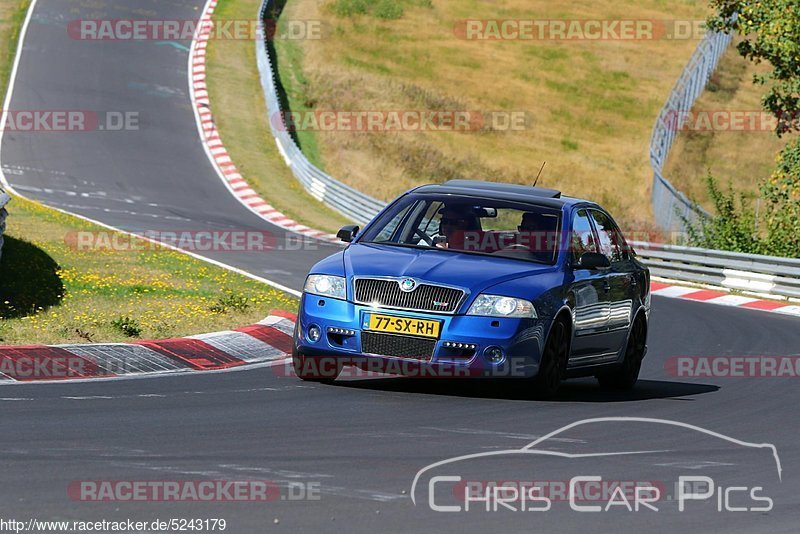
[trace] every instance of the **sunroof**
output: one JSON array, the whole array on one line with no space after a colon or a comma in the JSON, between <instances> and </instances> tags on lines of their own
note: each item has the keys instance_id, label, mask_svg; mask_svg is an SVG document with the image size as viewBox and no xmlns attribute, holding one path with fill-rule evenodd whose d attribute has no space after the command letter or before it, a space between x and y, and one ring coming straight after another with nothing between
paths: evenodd
<instances>
[{"instance_id":1,"label":"sunroof","mask_svg":"<svg viewBox=\"0 0 800 534\"><path fill-rule=\"evenodd\" d=\"M445 182L445 185L490 191L519 193L524 194L531 194L544 197L553 198L561 198L561 192L554 189L499 182L494 182L471 180L458 179Z\"/></svg>"}]
</instances>

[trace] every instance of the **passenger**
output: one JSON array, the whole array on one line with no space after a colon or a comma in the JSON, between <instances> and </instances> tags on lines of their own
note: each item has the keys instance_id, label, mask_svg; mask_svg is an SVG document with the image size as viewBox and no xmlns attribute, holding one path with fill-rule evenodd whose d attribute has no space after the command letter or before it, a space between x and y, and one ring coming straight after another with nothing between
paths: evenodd
<instances>
[{"instance_id":1,"label":"passenger","mask_svg":"<svg viewBox=\"0 0 800 534\"><path fill-rule=\"evenodd\" d=\"M554 226L557 222L557 218L551 215L535 212L524 212L520 225L518 227L518 244L527 248L532 252L544 256L552 255L556 245L558 229Z\"/></svg>"}]
</instances>

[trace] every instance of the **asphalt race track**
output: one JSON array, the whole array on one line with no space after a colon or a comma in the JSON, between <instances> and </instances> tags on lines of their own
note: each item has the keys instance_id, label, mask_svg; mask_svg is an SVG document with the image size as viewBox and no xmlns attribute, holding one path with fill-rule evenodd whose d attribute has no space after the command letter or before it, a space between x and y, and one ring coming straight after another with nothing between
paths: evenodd
<instances>
[{"instance_id":1,"label":"asphalt race track","mask_svg":"<svg viewBox=\"0 0 800 534\"><path fill-rule=\"evenodd\" d=\"M653 303L648 353L638 387L630 395L602 391L591 380L570 382L555 401L533 402L518 385L389 378L340 380L334 385L312 385L287 376L281 366L200 375L55 384L12 384L0 390L0 419L5 429L0 444L2 518L88 520L225 518L228 532L404 532L417 531L574 532L715 530L797 532L800 518L800 447L798 443L797 378L676 378L664 367L671 356L793 356L800 346L800 319L767 313L655 297ZM46 204L132 231L172 229L253 229L285 234L244 209L225 189L207 159L198 138L187 87L187 50L166 43L75 42L64 29L72 19L192 18L199 15L200 1L44 1L38 3L28 30L10 109L79 109L140 112L140 131L64 133L4 133L1 164L13 188ZM669 498L658 502L659 511L615 509L581 514L557 498L549 511L473 510L461 513L432 511L418 485L415 506L410 497L415 474L430 464L461 455L515 449L571 423L597 417L661 418L690 424L749 443L775 445L782 474L767 449L738 446L697 431L643 422L603 422L576 427L543 443L547 451L623 454L575 459L510 455L445 469L444 475L461 475L466 480L567 480L578 475L602 475L606 481L662 481ZM280 491L272 502L90 502L74 499L67 489L77 481L195 480L270 480ZM316 250L217 254L216 259L299 290L309 265L334 249L321 243ZM771 511L717 511L726 494L719 487L759 487L775 501ZM693 501L680 513L670 484L680 475L712 476L718 490L706 501ZM447 502L446 488L436 501Z\"/></svg>"}]
</instances>

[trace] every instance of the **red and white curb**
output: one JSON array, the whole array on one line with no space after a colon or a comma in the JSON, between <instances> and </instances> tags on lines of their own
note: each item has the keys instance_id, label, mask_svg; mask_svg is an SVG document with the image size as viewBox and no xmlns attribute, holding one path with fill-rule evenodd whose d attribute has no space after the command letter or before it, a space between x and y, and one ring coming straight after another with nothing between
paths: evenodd
<instances>
[{"instance_id":1,"label":"red and white curb","mask_svg":"<svg viewBox=\"0 0 800 534\"><path fill-rule=\"evenodd\" d=\"M282 361L291 354L292 337L296 315L276 310L271 316L256 324L233 330L172 339L105 344L0 346L0 382L23 382L128 377L170 373L216 371L257 364Z\"/></svg>"},{"instance_id":2,"label":"red and white curb","mask_svg":"<svg viewBox=\"0 0 800 534\"><path fill-rule=\"evenodd\" d=\"M205 5L189 55L189 70L190 92L201 140L208 156L223 182L235 197L254 213L271 223L293 232L306 236L327 241L338 242L336 236L304 226L284 215L262 198L256 191L252 189L239 172L224 146L217 130L211 110L206 80L206 70L205 59L212 26L212 15L217 5L217 0L209 0Z\"/></svg>"},{"instance_id":3,"label":"red and white curb","mask_svg":"<svg viewBox=\"0 0 800 534\"><path fill-rule=\"evenodd\" d=\"M651 281L651 294L653 295L718 305L728 306L772 312L787 315L800 316L800 306L783 302L760 299L741 295L731 294L723 291L676 285L667 282Z\"/></svg>"}]
</instances>

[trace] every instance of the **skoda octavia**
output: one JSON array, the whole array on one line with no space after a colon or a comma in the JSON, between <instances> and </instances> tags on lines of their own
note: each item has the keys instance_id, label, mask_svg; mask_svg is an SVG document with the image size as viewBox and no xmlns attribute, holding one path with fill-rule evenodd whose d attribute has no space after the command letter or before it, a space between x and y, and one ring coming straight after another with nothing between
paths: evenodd
<instances>
[{"instance_id":1,"label":"skoda octavia","mask_svg":"<svg viewBox=\"0 0 800 534\"><path fill-rule=\"evenodd\" d=\"M531 393L545 397L553 395L564 378L595 375L602 385L625 389L635 385L646 349L650 300L648 271L628 245L610 214L594 202L566 197L556 190L490 182L456 180L437 185L423 185L398 197L361 230L356 226L344 226L337 236L350 245L315 265L306 279L295 329L292 357L295 371L302 380L331 381L348 365L407 375L438 370L469 377L522 377L531 382Z\"/></svg>"}]
</instances>

